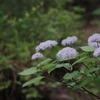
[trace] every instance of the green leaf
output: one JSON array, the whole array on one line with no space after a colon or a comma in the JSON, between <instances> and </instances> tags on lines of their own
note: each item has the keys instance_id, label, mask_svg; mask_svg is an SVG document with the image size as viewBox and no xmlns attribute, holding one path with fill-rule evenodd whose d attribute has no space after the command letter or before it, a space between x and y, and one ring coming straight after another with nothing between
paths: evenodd
<instances>
[{"instance_id":1,"label":"green leaf","mask_svg":"<svg viewBox=\"0 0 100 100\"><path fill-rule=\"evenodd\" d=\"M54 70L56 69L56 65L54 64L50 64L48 68L48 73L50 73Z\"/></svg>"},{"instance_id":2,"label":"green leaf","mask_svg":"<svg viewBox=\"0 0 100 100\"><path fill-rule=\"evenodd\" d=\"M45 60L41 62L36 66L39 67L48 63L53 59L48 58L48 59Z\"/></svg>"},{"instance_id":3,"label":"green leaf","mask_svg":"<svg viewBox=\"0 0 100 100\"><path fill-rule=\"evenodd\" d=\"M83 87L91 82L92 82L92 81L94 77L90 76L88 76L84 79L83 79L81 83L77 86L76 85L74 89L80 88Z\"/></svg>"},{"instance_id":4,"label":"green leaf","mask_svg":"<svg viewBox=\"0 0 100 100\"><path fill-rule=\"evenodd\" d=\"M65 80L69 80L77 76L79 73L78 71L73 71L75 72L65 74L63 78Z\"/></svg>"},{"instance_id":5,"label":"green leaf","mask_svg":"<svg viewBox=\"0 0 100 100\"><path fill-rule=\"evenodd\" d=\"M100 86L100 76L95 78L94 78L93 82L97 85Z\"/></svg>"},{"instance_id":6,"label":"green leaf","mask_svg":"<svg viewBox=\"0 0 100 100\"><path fill-rule=\"evenodd\" d=\"M86 69L85 68L84 73L88 73L86 74L91 73L100 69L100 68L91 67L93 68Z\"/></svg>"},{"instance_id":7,"label":"green leaf","mask_svg":"<svg viewBox=\"0 0 100 100\"><path fill-rule=\"evenodd\" d=\"M100 57L97 57L97 60L100 61Z\"/></svg>"},{"instance_id":8,"label":"green leaf","mask_svg":"<svg viewBox=\"0 0 100 100\"><path fill-rule=\"evenodd\" d=\"M88 53L89 52L83 52L79 54L80 59L81 57L85 57Z\"/></svg>"},{"instance_id":9,"label":"green leaf","mask_svg":"<svg viewBox=\"0 0 100 100\"><path fill-rule=\"evenodd\" d=\"M92 52L96 49L94 47L88 46L82 46L84 47L79 47L84 51L88 52Z\"/></svg>"},{"instance_id":10,"label":"green leaf","mask_svg":"<svg viewBox=\"0 0 100 100\"><path fill-rule=\"evenodd\" d=\"M27 83L24 83L22 87L24 87L28 85L35 84L40 81L40 80L44 78L43 76L39 76L35 78L26 82Z\"/></svg>"},{"instance_id":11,"label":"green leaf","mask_svg":"<svg viewBox=\"0 0 100 100\"><path fill-rule=\"evenodd\" d=\"M42 67L43 70L47 70L51 67L57 64L54 63L57 61L54 61L50 63L43 66Z\"/></svg>"},{"instance_id":12,"label":"green leaf","mask_svg":"<svg viewBox=\"0 0 100 100\"><path fill-rule=\"evenodd\" d=\"M36 67L32 67L32 68L27 69L17 74L22 75L28 75L36 73L38 71Z\"/></svg>"},{"instance_id":13,"label":"green leaf","mask_svg":"<svg viewBox=\"0 0 100 100\"><path fill-rule=\"evenodd\" d=\"M69 87L73 87L77 84L75 82L71 81L67 81L67 86Z\"/></svg>"},{"instance_id":14,"label":"green leaf","mask_svg":"<svg viewBox=\"0 0 100 100\"><path fill-rule=\"evenodd\" d=\"M81 58L80 58L73 63L72 66L78 63L84 62L82 61L87 58L85 57Z\"/></svg>"},{"instance_id":15,"label":"green leaf","mask_svg":"<svg viewBox=\"0 0 100 100\"><path fill-rule=\"evenodd\" d=\"M63 63L65 64L58 64L57 63L56 68L60 68L63 67L70 71L72 70L72 65L68 63Z\"/></svg>"},{"instance_id":16,"label":"green leaf","mask_svg":"<svg viewBox=\"0 0 100 100\"><path fill-rule=\"evenodd\" d=\"M68 63L64 63L66 64L52 64L48 65L48 73L49 73L57 68L61 68L62 67L66 68L66 69L71 71L72 70L72 66Z\"/></svg>"},{"instance_id":17,"label":"green leaf","mask_svg":"<svg viewBox=\"0 0 100 100\"><path fill-rule=\"evenodd\" d=\"M84 59L83 58L83 62L95 62L99 59L95 58L89 58L91 57Z\"/></svg>"}]
</instances>

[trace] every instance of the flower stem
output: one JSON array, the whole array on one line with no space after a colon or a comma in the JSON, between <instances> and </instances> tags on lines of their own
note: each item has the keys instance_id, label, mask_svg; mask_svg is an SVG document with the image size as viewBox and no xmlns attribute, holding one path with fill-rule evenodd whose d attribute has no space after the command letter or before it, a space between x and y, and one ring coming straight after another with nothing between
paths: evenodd
<instances>
[{"instance_id":1,"label":"flower stem","mask_svg":"<svg viewBox=\"0 0 100 100\"><path fill-rule=\"evenodd\" d=\"M83 90L95 97L99 99L100 99L100 97L96 95L88 90L86 88L82 87ZM74 78L71 79L78 85L79 85L79 82L78 84Z\"/></svg>"},{"instance_id":2,"label":"flower stem","mask_svg":"<svg viewBox=\"0 0 100 100\"><path fill-rule=\"evenodd\" d=\"M85 65L82 61L82 64L88 69L89 69L86 64Z\"/></svg>"},{"instance_id":3,"label":"flower stem","mask_svg":"<svg viewBox=\"0 0 100 100\"><path fill-rule=\"evenodd\" d=\"M87 65L82 62L83 65L88 69L89 69ZM97 78L97 75L95 71L94 73Z\"/></svg>"}]
</instances>

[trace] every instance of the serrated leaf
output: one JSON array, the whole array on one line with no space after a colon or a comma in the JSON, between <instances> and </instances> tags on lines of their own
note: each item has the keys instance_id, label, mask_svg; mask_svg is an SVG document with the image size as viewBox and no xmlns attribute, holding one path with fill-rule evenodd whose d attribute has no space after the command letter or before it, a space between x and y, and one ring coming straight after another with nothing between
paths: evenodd
<instances>
[{"instance_id":1,"label":"serrated leaf","mask_svg":"<svg viewBox=\"0 0 100 100\"><path fill-rule=\"evenodd\" d=\"M24 83L22 87L24 87L28 85L34 84L38 82L45 77L41 76L39 76L35 78L26 82L27 83Z\"/></svg>"},{"instance_id":2,"label":"serrated leaf","mask_svg":"<svg viewBox=\"0 0 100 100\"><path fill-rule=\"evenodd\" d=\"M84 47L79 47L84 51L88 52L92 52L96 49L94 47L90 46L82 46Z\"/></svg>"},{"instance_id":3,"label":"serrated leaf","mask_svg":"<svg viewBox=\"0 0 100 100\"><path fill-rule=\"evenodd\" d=\"M37 72L37 68L36 67L32 67L32 68L27 69L17 74L22 75L29 75L33 74Z\"/></svg>"}]
</instances>

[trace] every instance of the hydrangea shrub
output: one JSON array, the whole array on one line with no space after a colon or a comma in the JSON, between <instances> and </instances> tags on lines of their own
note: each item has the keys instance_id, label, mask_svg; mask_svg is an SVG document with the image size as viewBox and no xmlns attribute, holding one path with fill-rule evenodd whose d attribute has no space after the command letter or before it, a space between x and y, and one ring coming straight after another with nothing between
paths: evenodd
<instances>
[{"instance_id":1,"label":"hydrangea shrub","mask_svg":"<svg viewBox=\"0 0 100 100\"><path fill-rule=\"evenodd\" d=\"M59 44L57 41L53 40L48 40L44 42L42 42L34 49L36 49L36 53L32 55L32 60L34 60L38 61L37 65L28 69L25 70L19 73L21 75L27 75L36 74L40 72L44 73L45 72L52 78L56 81L56 79L53 77L52 77L50 73L56 69L58 68L64 70L66 74L63 76L61 80L57 80L59 82L62 84L64 84L69 87L80 90L85 91L99 99L100 99L100 97L90 91L88 86L92 83L96 86L99 86L100 82L100 34L96 33L94 34L88 38L88 45L84 46L80 46L76 49L75 47L74 49L74 42L75 44L78 40L79 39L75 36L65 38L67 39L62 40L61 45L66 47L63 48L57 51L56 49L56 55L53 51L52 53L52 48L53 46L55 50L58 45ZM46 78L47 77L43 74L41 74L23 84L23 87L27 86L27 85L39 83L42 79ZM46 56L40 53L42 51L46 52L44 51L46 50L51 52L47 52L50 54L50 57L44 57ZM80 64L79 68L75 70L73 68L78 65L79 64ZM45 58L44 59L44 60L41 59ZM70 61L73 60L73 62Z\"/></svg>"}]
</instances>

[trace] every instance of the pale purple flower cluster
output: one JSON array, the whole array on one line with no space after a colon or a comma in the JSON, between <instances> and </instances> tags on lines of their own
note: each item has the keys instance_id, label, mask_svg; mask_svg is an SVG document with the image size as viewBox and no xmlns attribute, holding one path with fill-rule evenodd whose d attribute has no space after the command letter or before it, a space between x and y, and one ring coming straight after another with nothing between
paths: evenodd
<instances>
[{"instance_id":1,"label":"pale purple flower cluster","mask_svg":"<svg viewBox=\"0 0 100 100\"><path fill-rule=\"evenodd\" d=\"M100 47L100 43L95 42L92 42L88 43L88 45L93 47L96 48Z\"/></svg>"},{"instance_id":2,"label":"pale purple flower cluster","mask_svg":"<svg viewBox=\"0 0 100 100\"><path fill-rule=\"evenodd\" d=\"M100 47L100 34L96 33L94 34L88 38L88 45L93 47L98 48Z\"/></svg>"},{"instance_id":3,"label":"pale purple flower cluster","mask_svg":"<svg viewBox=\"0 0 100 100\"><path fill-rule=\"evenodd\" d=\"M94 51L93 55L96 57L100 56L100 48L98 48Z\"/></svg>"},{"instance_id":4,"label":"pale purple flower cluster","mask_svg":"<svg viewBox=\"0 0 100 100\"><path fill-rule=\"evenodd\" d=\"M64 46L67 44L69 45L73 44L78 41L78 38L75 36L71 36L73 37L67 37L67 38L62 40L61 44Z\"/></svg>"},{"instance_id":5,"label":"pale purple flower cluster","mask_svg":"<svg viewBox=\"0 0 100 100\"><path fill-rule=\"evenodd\" d=\"M38 52L34 54L33 54L31 58L33 60L38 59L43 57L44 56L40 53Z\"/></svg>"},{"instance_id":6,"label":"pale purple flower cluster","mask_svg":"<svg viewBox=\"0 0 100 100\"><path fill-rule=\"evenodd\" d=\"M57 53L57 57L63 59L67 59L70 60L68 59L73 59L77 57L78 56L78 52L73 48L69 47L66 47L64 48Z\"/></svg>"},{"instance_id":7,"label":"pale purple flower cluster","mask_svg":"<svg viewBox=\"0 0 100 100\"><path fill-rule=\"evenodd\" d=\"M53 40L48 40L44 42L41 42L36 48L37 53L40 49L41 50L49 49L53 46L56 46L58 44L57 41Z\"/></svg>"},{"instance_id":8,"label":"pale purple flower cluster","mask_svg":"<svg viewBox=\"0 0 100 100\"><path fill-rule=\"evenodd\" d=\"M48 40L44 42L42 42L34 49L36 49L36 53L32 55L32 59L31 57L32 60L38 59L43 57L43 55L37 51L42 50L49 49L53 46L56 46L58 44L57 41L53 40Z\"/></svg>"},{"instance_id":9,"label":"pale purple flower cluster","mask_svg":"<svg viewBox=\"0 0 100 100\"><path fill-rule=\"evenodd\" d=\"M100 42L100 34L97 33L93 34L93 35L89 37L88 42Z\"/></svg>"}]
</instances>

